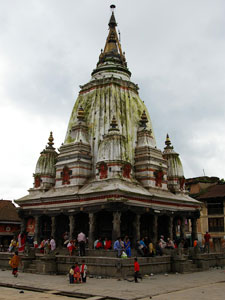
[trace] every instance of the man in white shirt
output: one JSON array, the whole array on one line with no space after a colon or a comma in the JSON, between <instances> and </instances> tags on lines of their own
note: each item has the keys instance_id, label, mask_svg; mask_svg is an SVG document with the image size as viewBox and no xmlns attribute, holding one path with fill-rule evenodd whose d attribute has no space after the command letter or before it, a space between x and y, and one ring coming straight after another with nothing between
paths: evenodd
<instances>
[{"instance_id":1,"label":"man in white shirt","mask_svg":"<svg viewBox=\"0 0 225 300\"><path fill-rule=\"evenodd\" d=\"M50 243L51 251L54 251L56 248L56 243L53 237L51 237Z\"/></svg>"},{"instance_id":2,"label":"man in white shirt","mask_svg":"<svg viewBox=\"0 0 225 300\"><path fill-rule=\"evenodd\" d=\"M85 256L85 251L86 237L84 233L82 232L80 232L77 237L77 238L79 245L80 252L80 256Z\"/></svg>"}]
</instances>

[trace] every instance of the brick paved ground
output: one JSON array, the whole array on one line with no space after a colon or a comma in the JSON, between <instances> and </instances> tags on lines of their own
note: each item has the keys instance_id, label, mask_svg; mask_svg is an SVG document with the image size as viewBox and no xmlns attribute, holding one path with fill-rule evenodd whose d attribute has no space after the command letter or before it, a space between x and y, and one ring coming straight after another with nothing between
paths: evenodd
<instances>
[{"instance_id":1,"label":"brick paved ground","mask_svg":"<svg viewBox=\"0 0 225 300\"><path fill-rule=\"evenodd\" d=\"M57 299L61 300L68 299L82 299L78 297L72 298L55 295L56 291L65 291L87 295L86 299L102 299L106 296L111 297L115 297L119 299L149 299L168 300L211 299L215 300L220 299L224 299L225 291L225 273L224 269L213 269L208 271L189 274L180 274L158 275L146 277L138 284L124 280L119 281L116 279L106 279L88 278L87 283L70 285L67 276L63 275L40 275L36 274L20 273L18 278L14 278L9 270L4 271L0 271L0 284L12 284L18 287L25 286L37 288L48 289L48 293L42 293L27 291L23 289L25 293L20 293L21 289L10 289L0 286L0 300L33 299Z\"/></svg>"}]
</instances>

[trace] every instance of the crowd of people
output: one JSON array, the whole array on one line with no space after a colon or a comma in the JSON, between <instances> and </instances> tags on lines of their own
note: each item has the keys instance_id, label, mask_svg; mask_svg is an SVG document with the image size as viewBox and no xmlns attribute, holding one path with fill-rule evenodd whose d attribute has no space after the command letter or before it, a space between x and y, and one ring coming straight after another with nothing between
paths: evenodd
<instances>
[{"instance_id":1,"label":"crowd of people","mask_svg":"<svg viewBox=\"0 0 225 300\"><path fill-rule=\"evenodd\" d=\"M174 241L170 238L165 239L163 235L161 235L159 240L155 243L149 238L148 237L144 237L140 240L136 240L134 247L138 255L143 256L149 256L151 257L157 255L163 255L163 250L166 249L184 248L188 248L189 246L187 239L181 239ZM127 257L131 257L131 244L130 240L128 236L125 236L125 238L118 237L113 246L113 250L117 251L117 257L121 257L123 258Z\"/></svg>"}]
</instances>

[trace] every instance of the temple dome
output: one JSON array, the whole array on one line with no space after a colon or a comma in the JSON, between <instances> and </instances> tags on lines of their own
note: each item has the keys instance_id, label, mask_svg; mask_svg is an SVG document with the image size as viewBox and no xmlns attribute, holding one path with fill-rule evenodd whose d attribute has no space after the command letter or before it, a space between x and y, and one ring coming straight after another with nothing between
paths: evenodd
<instances>
[{"instance_id":1,"label":"temple dome","mask_svg":"<svg viewBox=\"0 0 225 300\"><path fill-rule=\"evenodd\" d=\"M57 154L54 147L53 146L53 142L52 131L50 134L48 145L40 154L40 156L37 162L35 170L35 174L55 176L55 166Z\"/></svg>"},{"instance_id":2,"label":"temple dome","mask_svg":"<svg viewBox=\"0 0 225 300\"><path fill-rule=\"evenodd\" d=\"M120 134L119 130L117 127L117 125L115 117L114 117L111 124L113 124L113 121L115 127L111 127L109 130L108 134L104 136L99 146L98 154L97 158L97 162L104 161L125 161L127 157L126 158L125 138L124 136Z\"/></svg>"},{"instance_id":3,"label":"temple dome","mask_svg":"<svg viewBox=\"0 0 225 300\"><path fill-rule=\"evenodd\" d=\"M167 160L168 168L167 172L168 184L168 188L175 191L184 189L184 175L182 163L179 157L179 154L175 152L172 145L168 134L167 133L166 142L165 141L166 146L163 152L163 157Z\"/></svg>"},{"instance_id":4,"label":"temple dome","mask_svg":"<svg viewBox=\"0 0 225 300\"><path fill-rule=\"evenodd\" d=\"M104 50L101 54L97 67L93 72L91 81L82 86L72 112L69 122L64 144L74 143L75 137L71 135L72 127L77 123L77 112L80 106L84 108L86 124L87 125L93 160L93 169L95 169L99 148L103 136L107 135L112 117L115 116L118 124L118 128L121 134L125 137L124 142L126 160L132 164L134 163L134 151L137 139L137 133L139 126L139 121L144 110L145 111L149 122L146 126L146 130L151 130L152 136L152 144L156 145L154 134L150 117L144 102L139 97L137 84L130 81L130 73L127 68L124 54L122 51L116 30L116 23L114 14L112 14L109 24L109 33ZM113 38L111 35L113 32Z\"/></svg>"},{"instance_id":5,"label":"temple dome","mask_svg":"<svg viewBox=\"0 0 225 300\"><path fill-rule=\"evenodd\" d=\"M37 162L34 175L34 188L42 188L47 189L54 185L55 184L56 166L56 161L58 154L53 146L53 138L52 133L51 131L48 144L44 150L40 153L40 156Z\"/></svg>"}]
</instances>

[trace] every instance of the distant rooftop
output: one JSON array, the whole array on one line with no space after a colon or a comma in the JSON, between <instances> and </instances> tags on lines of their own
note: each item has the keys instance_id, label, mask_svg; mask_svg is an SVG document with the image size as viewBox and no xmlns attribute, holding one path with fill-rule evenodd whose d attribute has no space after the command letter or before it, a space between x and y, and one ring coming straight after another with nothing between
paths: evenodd
<instances>
[{"instance_id":1,"label":"distant rooftop","mask_svg":"<svg viewBox=\"0 0 225 300\"><path fill-rule=\"evenodd\" d=\"M217 177L199 176L201 177L188 178L188 180L187 178L185 184L187 185L197 183L216 183L220 181L221 180Z\"/></svg>"},{"instance_id":2,"label":"distant rooftop","mask_svg":"<svg viewBox=\"0 0 225 300\"><path fill-rule=\"evenodd\" d=\"M18 215L15 205L9 200L0 200L0 222L3 221L18 222L22 221L21 220Z\"/></svg>"},{"instance_id":3,"label":"distant rooftop","mask_svg":"<svg viewBox=\"0 0 225 300\"><path fill-rule=\"evenodd\" d=\"M220 183L209 187L206 192L199 196L198 195L198 200L202 200L212 198L221 198L225 197L225 183Z\"/></svg>"}]
</instances>

